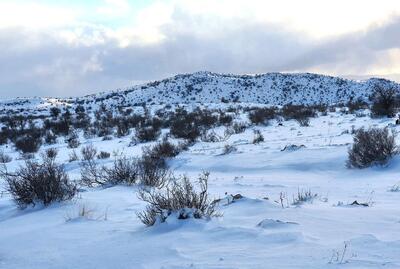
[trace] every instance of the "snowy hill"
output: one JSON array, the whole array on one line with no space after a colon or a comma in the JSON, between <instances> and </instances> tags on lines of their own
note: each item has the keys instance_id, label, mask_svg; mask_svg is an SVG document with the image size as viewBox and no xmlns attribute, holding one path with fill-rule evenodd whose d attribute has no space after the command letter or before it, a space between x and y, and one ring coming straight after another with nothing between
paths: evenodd
<instances>
[{"instance_id":1,"label":"snowy hill","mask_svg":"<svg viewBox=\"0 0 400 269\"><path fill-rule=\"evenodd\" d=\"M114 103L130 104L129 105L141 103L154 104L183 103L208 103L231 102L260 103L274 105L282 105L290 103L297 104L331 104L348 102L352 98L362 98L366 100L373 90L375 85L390 86L399 88L399 84L383 79L374 78L364 81L355 81L336 77L305 73L294 74L272 73L257 75L229 75L206 72L198 72L192 74L178 75L161 81L157 81L123 91L117 91L89 96L77 100L82 101Z\"/></svg>"},{"instance_id":2,"label":"snowy hill","mask_svg":"<svg viewBox=\"0 0 400 269\"><path fill-rule=\"evenodd\" d=\"M400 88L399 84L385 79L373 78L363 81L357 81L336 77L306 73L293 74L271 73L256 75L242 75L220 74L208 72L197 72L190 74L177 75L173 77L137 86L124 90L118 90L75 98L66 99L48 98L21 98L10 100L3 100L0 104L0 108L8 110L45 110L49 106L73 106L79 104L90 106L102 103L112 106L131 106L145 104L149 105L162 104L220 103L225 102L232 102L253 103L273 105L283 105L288 103L309 105L316 104L330 104L345 103L352 99L363 98L366 102L376 86Z\"/></svg>"}]
</instances>

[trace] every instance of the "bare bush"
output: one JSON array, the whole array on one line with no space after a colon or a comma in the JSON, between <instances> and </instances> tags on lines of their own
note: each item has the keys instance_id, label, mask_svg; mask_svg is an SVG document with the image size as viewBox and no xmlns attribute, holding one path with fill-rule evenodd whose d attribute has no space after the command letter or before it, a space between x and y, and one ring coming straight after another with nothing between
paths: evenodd
<instances>
[{"instance_id":1,"label":"bare bush","mask_svg":"<svg viewBox=\"0 0 400 269\"><path fill-rule=\"evenodd\" d=\"M75 148L79 147L80 143L78 134L75 132L71 132L69 136L67 137L66 137L65 141L68 145L69 148Z\"/></svg>"},{"instance_id":2,"label":"bare bush","mask_svg":"<svg viewBox=\"0 0 400 269\"><path fill-rule=\"evenodd\" d=\"M347 163L348 167L361 168L365 168L374 165L385 165L394 155L398 154L398 150L395 141L395 136L392 134L390 134L388 128L378 129L380 128L372 128L365 130L362 128L355 131L355 134L353 138L354 142L352 146L348 152L348 159Z\"/></svg>"},{"instance_id":3,"label":"bare bush","mask_svg":"<svg viewBox=\"0 0 400 269\"><path fill-rule=\"evenodd\" d=\"M253 144L257 144L262 142L264 141L264 137L261 133L260 130L254 130L254 137L252 142Z\"/></svg>"},{"instance_id":4,"label":"bare bush","mask_svg":"<svg viewBox=\"0 0 400 269\"><path fill-rule=\"evenodd\" d=\"M317 196L318 198L318 194L312 193L311 190L302 190L298 189L297 195L294 195L292 205L300 205L303 203L308 202L312 202Z\"/></svg>"},{"instance_id":5,"label":"bare bush","mask_svg":"<svg viewBox=\"0 0 400 269\"><path fill-rule=\"evenodd\" d=\"M165 158L172 158L176 156L180 153L180 150L178 146L176 146L167 140L167 139L163 139L163 140L152 147L143 148L145 153L154 157Z\"/></svg>"},{"instance_id":6,"label":"bare bush","mask_svg":"<svg viewBox=\"0 0 400 269\"><path fill-rule=\"evenodd\" d=\"M208 181L209 173L205 173L199 177L197 190L187 177L183 177L179 180L174 180L171 185L167 186L165 190L141 189L138 194L139 198L149 204L144 211L138 214L139 219L147 226L151 226L157 223L163 223L170 215L175 215L177 219L183 219L194 218L198 219L202 218L207 219L216 215L215 203L212 203L208 196Z\"/></svg>"},{"instance_id":7,"label":"bare bush","mask_svg":"<svg viewBox=\"0 0 400 269\"><path fill-rule=\"evenodd\" d=\"M155 187L160 188L164 186L167 182L170 175L170 172L168 168L164 158L160 158L156 156L145 154L144 153L138 163L139 167L139 175L140 183L145 186Z\"/></svg>"},{"instance_id":8,"label":"bare bush","mask_svg":"<svg viewBox=\"0 0 400 269\"><path fill-rule=\"evenodd\" d=\"M281 111L282 115L285 119L286 120L294 119L294 120L298 121L301 126L309 126L309 119L310 117L314 117L316 114L313 108L302 105L289 105L291 104L283 106L283 107Z\"/></svg>"},{"instance_id":9,"label":"bare bush","mask_svg":"<svg viewBox=\"0 0 400 269\"><path fill-rule=\"evenodd\" d=\"M110 153L105 151L101 151L97 156L98 159L106 159L110 158L111 154Z\"/></svg>"},{"instance_id":10,"label":"bare bush","mask_svg":"<svg viewBox=\"0 0 400 269\"><path fill-rule=\"evenodd\" d=\"M274 108L256 108L256 109L250 112L248 116L250 120L253 124L265 124L270 120L274 119L276 115L276 109Z\"/></svg>"},{"instance_id":11,"label":"bare bush","mask_svg":"<svg viewBox=\"0 0 400 269\"><path fill-rule=\"evenodd\" d=\"M388 117L392 117L395 115L396 109L396 90L393 88L384 88L380 86L376 86L376 87L372 96L371 95L372 100L372 104L371 111L373 116L378 117L386 116Z\"/></svg>"},{"instance_id":12,"label":"bare bush","mask_svg":"<svg viewBox=\"0 0 400 269\"><path fill-rule=\"evenodd\" d=\"M32 135L26 135L19 138L15 141L15 148L23 153L36 153L39 149L42 143L42 138L41 140L40 136Z\"/></svg>"},{"instance_id":13,"label":"bare bush","mask_svg":"<svg viewBox=\"0 0 400 269\"><path fill-rule=\"evenodd\" d=\"M237 149L234 145L226 144L223 149L222 155L225 155L236 152L237 150Z\"/></svg>"},{"instance_id":14,"label":"bare bush","mask_svg":"<svg viewBox=\"0 0 400 269\"><path fill-rule=\"evenodd\" d=\"M69 155L69 160L67 161L72 162L79 160L79 158L75 150L73 150Z\"/></svg>"},{"instance_id":15,"label":"bare bush","mask_svg":"<svg viewBox=\"0 0 400 269\"><path fill-rule=\"evenodd\" d=\"M84 161L88 161L92 160L96 157L97 151L97 149L91 144L88 145L83 147L82 148L81 150L82 158Z\"/></svg>"},{"instance_id":16,"label":"bare bush","mask_svg":"<svg viewBox=\"0 0 400 269\"><path fill-rule=\"evenodd\" d=\"M93 187L98 185L102 185L106 184L106 181L102 172L102 168L98 166L95 160L94 159L91 159L87 160L83 160L80 164L81 183L89 187Z\"/></svg>"},{"instance_id":17,"label":"bare bush","mask_svg":"<svg viewBox=\"0 0 400 269\"><path fill-rule=\"evenodd\" d=\"M135 139L139 142L147 142L157 140L161 133L160 129L153 126L141 126L136 128Z\"/></svg>"},{"instance_id":18,"label":"bare bush","mask_svg":"<svg viewBox=\"0 0 400 269\"><path fill-rule=\"evenodd\" d=\"M104 184L109 184L113 185L122 184L126 184L131 185L137 183L139 176L140 171L137 159L130 159L126 157L122 157L114 160L113 166L109 168L105 167L102 167L102 177L104 181L103 185Z\"/></svg>"},{"instance_id":19,"label":"bare bush","mask_svg":"<svg viewBox=\"0 0 400 269\"><path fill-rule=\"evenodd\" d=\"M76 186L70 182L68 176L61 165L58 165L55 161L55 156L51 158L43 154L43 162L39 163L34 161L26 161L24 166L21 167L11 174L4 166L0 174L5 180L7 184L7 189L12 195L14 200L20 208L24 208L29 205L35 205L39 203L46 206L54 202L59 202L71 199L76 194L77 190Z\"/></svg>"}]
</instances>

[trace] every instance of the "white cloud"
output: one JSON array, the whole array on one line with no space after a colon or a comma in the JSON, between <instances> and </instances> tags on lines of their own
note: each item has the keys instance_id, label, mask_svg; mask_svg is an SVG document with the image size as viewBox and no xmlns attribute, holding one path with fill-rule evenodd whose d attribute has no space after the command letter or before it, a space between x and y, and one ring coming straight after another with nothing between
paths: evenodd
<instances>
[{"instance_id":1,"label":"white cloud","mask_svg":"<svg viewBox=\"0 0 400 269\"><path fill-rule=\"evenodd\" d=\"M153 80L178 73L202 70L238 73L258 73L274 71L306 71L342 75L362 75L371 74L384 75L400 73L400 32L399 1L384 0L378 1L336 1L304 0L300 1L214 0L179 0L157 1L142 9L123 24L111 25L100 19L96 21L95 14L110 18L129 17L133 8L126 0L111 0L103 2L94 10L50 6L29 3L22 5L12 1L0 2L0 61L6 64L0 65L0 96L21 95L73 95L128 86L134 81Z\"/></svg>"}]
</instances>

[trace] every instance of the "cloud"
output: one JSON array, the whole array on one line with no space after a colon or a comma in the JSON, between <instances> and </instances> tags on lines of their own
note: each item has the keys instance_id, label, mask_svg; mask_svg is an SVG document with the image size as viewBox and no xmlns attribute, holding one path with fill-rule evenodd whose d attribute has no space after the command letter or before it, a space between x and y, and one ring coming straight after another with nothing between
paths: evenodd
<instances>
[{"instance_id":1,"label":"cloud","mask_svg":"<svg viewBox=\"0 0 400 269\"><path fill-rule=\"evenodd\" d=\"M67 26L61 23L54 27L46 27L35 30L18 24L0 28L0 73L0 97L25 96L73 96L126 87L139 82L164 78L171 75L204 70L227 73L258 73L280 71L307 71L343 75L390 75L393 79L400 70L400 17L396 16L368 27L359 27L351 32L322 37L287 25L283 21L274 20L250 19L251 12L243 11L243 15L238 15L237 9L244 8L238 1L233 0L231 10L219 11L223 6L217 6L215 12L221 16L197 9L194 1L188 1L186 5L168 5L163 2L143 10L132 27L113 28L106 25L81 21L69 22ZM125 1L108 1L109 9L116 12L128 2Z\"/></svg>"}]
</instances>

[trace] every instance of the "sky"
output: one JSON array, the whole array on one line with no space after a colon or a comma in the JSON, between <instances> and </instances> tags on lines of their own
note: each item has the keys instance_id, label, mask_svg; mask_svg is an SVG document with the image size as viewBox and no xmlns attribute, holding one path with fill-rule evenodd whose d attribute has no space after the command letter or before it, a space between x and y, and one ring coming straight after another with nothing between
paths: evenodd
<instances>
[{"instance_id":1,"label":"sky","mask_svg":"<svg viewBox=\"0 0 400 269\"><path fill-rule=\"evenodd\" d=\"M0 0L0 98L7 98L21 96L52 96L57 97L80 96L97 92L129 87L133 85L164 78L180 73L203 71L244 74L275 72L311 72L355 78L378 76L400 81L400 0L394 0L177 0L30 0Z\"/></svg>"}]
</instances>

